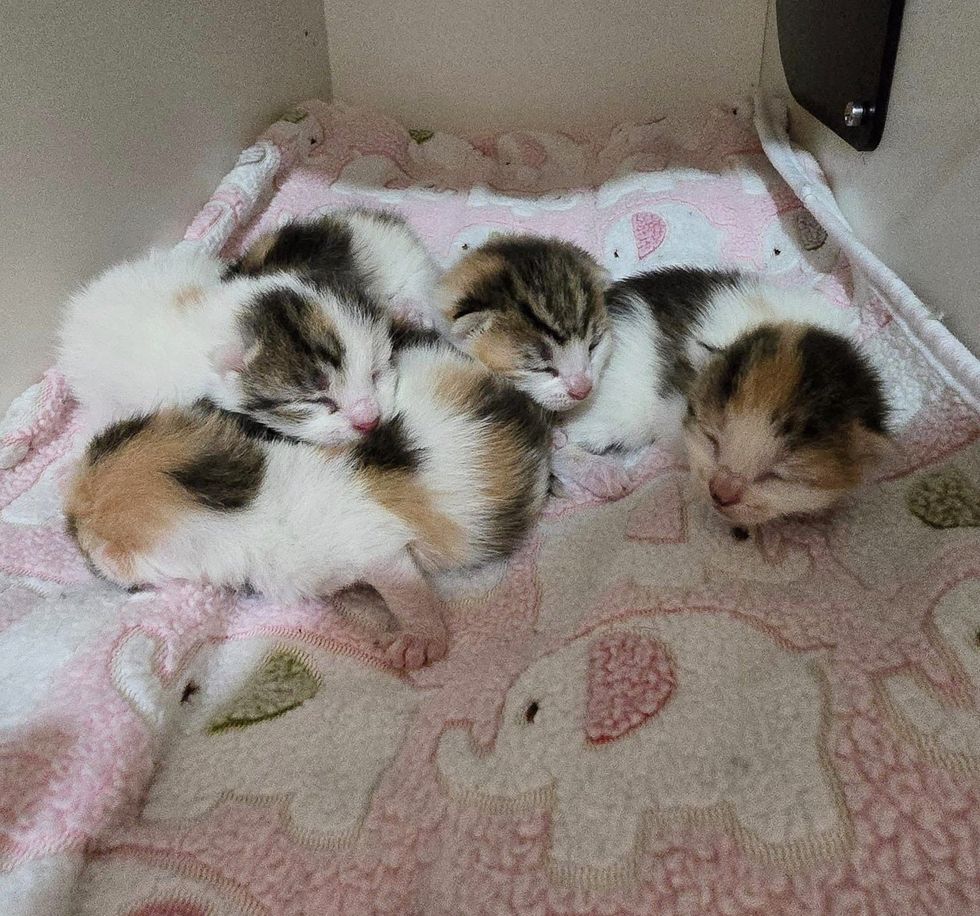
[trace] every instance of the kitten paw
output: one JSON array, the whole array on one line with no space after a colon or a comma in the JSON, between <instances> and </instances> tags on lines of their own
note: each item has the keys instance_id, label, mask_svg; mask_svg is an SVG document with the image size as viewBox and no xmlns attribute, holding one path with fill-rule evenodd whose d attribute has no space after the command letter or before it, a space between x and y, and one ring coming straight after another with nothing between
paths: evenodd
<instances>
[{"instance_id":1,"label":"kitten paw","mask_svg":"<svg viewBox=\"0 0 980 916\"><path fill-rule=\"evenodd\" d=\"M387 661L395 667L404 670L415 670L443 658L448 650L448 636L446 631L435 634L405 633L398 634L388 646L385 653Z\"/></svg>"},{"instance_id":2,"label":"kitten paw","mask_svg":"<svg viewBox=\"0 0 980 916\"><path fill-rule=\"evenodd\" d=\"M577 487L596 497L607 500L616 500L622 498L633 490L633 482L627 469L621 461L609 456L588 454L576 455L568 460L559 459L560 451L553 463L553 475L561 485Z\"/></svg>"}]
</instances>

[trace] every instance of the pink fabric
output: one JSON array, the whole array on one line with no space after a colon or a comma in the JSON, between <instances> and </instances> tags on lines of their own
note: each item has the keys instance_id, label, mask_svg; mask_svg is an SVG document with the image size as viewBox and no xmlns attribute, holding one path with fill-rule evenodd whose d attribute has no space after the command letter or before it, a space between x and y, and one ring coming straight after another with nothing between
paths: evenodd
<instances>
[{"instance_id":1,"label":"pink fabric","mask_svg":"<svg viewBox=\"0 0 980 916\"><path fill-rule=\"evenodd\" d=\"M615 740L644 724L650 718L657 715L669 700L677 684L675 667L665 646L660 642L635 634L619 634L596 640L590 648L587 692L586 733L590 743L599 744Z\"/></svg>"},{"instance_id":2,"label":"pink fabric","mask_svg":"<svg viewBox=\"0 0 980 916\"><path fill-rule=\"evenodd\" d=\"M187 916L198 913L659 914L839 913L964 914L980 910L980 746L969 745L980 721L980 679L973 640L980 631L980 530L930 528L906 507L912 488L952 465L980 487L979 371L936 329L925 343L885 287L867 296L859 315L861 336L885 367L901 411L900 448L867 490L829 517L774 526L758 539L738 543L687 500L684 467L654 448L628 468L631 493L613 505L578 497L551 504L539 529L507 566L446 585L451 648L446 660L404 678L388 672L364 635L319 604L285 606L182 582L145 594L123 594L92 578L62 530L55 490L75 443L71 403L52 374L20 428L5 431L5 441L29 443L21 463L0 473L0 648L5 700L31 699L0 710L0 872L86 850L85 882L65 891L81 912ZM230 253L284 219L353 204L395 207L409 218L444 263L500 228L559 234L587 246L616 276L677 260L750 266L787 285L808 283L848 310L855 295L843 227L824 234L768 161L745 111L719 111L684 124L625 125L607 135L581 138L522 132L468 142L438 134L420 142L394 121L344 105L309 102L248 150L188 231L187 241ZM777 715L791 696L822 723L803 758L828 790L791 806L820 826L771 842L758 818L772 792L736 798L742 773L789 771L778 739L717 756L740 731L712 714L751 685ZM168 759L200 753L201 786L215 786L213 800L192 817L158 790ZM698 681L704 681L703 718L689 723L704 743L664 763L658 742ZM238 767L267 773L268 791L234 792L234 772L211 772L201 746L241 739ZM572 740L542 789L527 754L504 766L505 737L531 740L547 728L538 751ZM354 793L342 780L369 769L382 759L350 831L329 820ZM346 763L313 785L289 783L291 760L316 760L347 752ZM448 737L456 728L469 732L468 767L487 768L484 790L464 788L466 770L447 753ZM703 804L671 801L679 770L703 763ZM749 658L751 649L773 662L716 685L708 677L719 660ZM610 814L635 797L636 841L622 854L614 840L633 835ZM299 793L308 803L326 799L322 824L300 829ZM735 636L729 645L694 640L704 620ZM375 689L380 700L361 720L343 712ZM241 706L243 726L212 734L207 728ZM563 834L563 825L587 814L593 829ZM293 725L314 708L312 731ZM258 646L247 671L234 661ZM806 181L825 187L810 163ZM147 796L156 814L140 815Z\"/></svg>"}]
</instances>

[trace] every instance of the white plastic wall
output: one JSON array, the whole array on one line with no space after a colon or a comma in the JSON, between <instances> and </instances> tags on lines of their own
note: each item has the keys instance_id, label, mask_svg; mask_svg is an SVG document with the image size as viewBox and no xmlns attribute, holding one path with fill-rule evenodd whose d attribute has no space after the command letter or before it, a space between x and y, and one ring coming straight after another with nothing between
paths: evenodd
<instances>
[{"instance_id":1,"label":"white plastic wall","mask_svg":"<svg viewBox=\"0 0 980 916\"><path fill-rule=\"evenodd\" d=\"M0 408L49 364L58 309L70 289L98 270L153 243L172 243L244 145L283 108L307 95L328 96L331 82L338 97L384 110L411 124L473 133L510 126L585 129L662 115L684 116L707 101L725 101L751 91L761 76L764 88L786 94L775 34L775 15L764 0L618 0L569 4L550 0L402 0L244 2L240 0L99 0L73 4L50 0L0 0ZM794 135L822 161L847 216L863 239L910 283L967 344L980 351L980 115L980 6L973 0L908 0L888 125L881 147L871 154L856 153L799 109L793 111ZM329 61L324 18L331 34Z\"/></svg>"},{"instance_id":2,"label":"white plastic wall","mask_svg":"<svg viewBox=\"0 0 980 916\"><path fill-rule=\"evenodd\" d=\"M51 362L51 345L59 308L68 291L94 272L151 244L174 242L244 146L284 108L301 98L330 91L326 41L321 0L281 0L266 2L175 0L0 0L0 409Z\"/></svg>"},{"instance_id":3,"label":"white plastic wall","mask_svg":"<svg viewBox=\"0 0 980 916\"><path fill-rule=\"evenodd\" d=\"M510 127L576 130L610 126L627 119L649 120L662 115L684 115L710 101L726 102L751 90L758 78L767 0L578 0L359 0L353 3L324 0L335 96L385 111L410 124L474 133Z\"/></svg>"},{"instance_id":4,"label":"white plastic wall","mask_svg":"<svg viewBox=\"0 0 980 916\"><path fill-rule=\"evenodd\" d=\"M945 314L948 327L975 353L980 354L980 87L980 4L975 0L907 0L884 137L877 151L858 153L796 105L791 112L792 135L818 158L829 178L840 206L861 239L906 281L932 310ZM769 16L763 73L763 88L789 96L779 58L774 9Z\"/></svg>"}]
</instances>

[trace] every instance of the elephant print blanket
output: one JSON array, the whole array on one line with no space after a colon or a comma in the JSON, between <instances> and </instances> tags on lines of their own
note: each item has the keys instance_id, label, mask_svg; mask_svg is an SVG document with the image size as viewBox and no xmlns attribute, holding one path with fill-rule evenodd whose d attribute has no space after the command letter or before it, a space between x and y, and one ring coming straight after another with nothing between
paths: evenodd
<instances>
[{"instance_id":1,"label":"elephant print blanket","mask_svg":"<svg viewBox=\"0 0 980 916\"><path fill-rule=\"evenodd\" d=\"M63 532L59 488L79 448L70 393L54 371L16 401L0 429L0 808L0 913L171 916L250 914L710 914L969 914L980 907L980 365L850 232L814 160L789 144L778 104L745 103L684 123L629 124L589 138L522 131L464 140L333 103L309 102L289 113L247 150L190 227L183 243L231 254L283 219L355 204L398 209L415 225L444 265L495 231L517 228L564 236L594 252L616 277L667 263L737 264L763 272L777 283L814 286L853 317L893 400L901 444L875 481L829 517L774 525L757 538L738 541L687 497L685 467L653 448L629 465L631 493L607 504L575 494L553 503L512 562L444 583L452 649L445 660L407 676L391 670L334 607L280 604L185 583L133 595L95 581Z\"/></svg>"}]
</instances>

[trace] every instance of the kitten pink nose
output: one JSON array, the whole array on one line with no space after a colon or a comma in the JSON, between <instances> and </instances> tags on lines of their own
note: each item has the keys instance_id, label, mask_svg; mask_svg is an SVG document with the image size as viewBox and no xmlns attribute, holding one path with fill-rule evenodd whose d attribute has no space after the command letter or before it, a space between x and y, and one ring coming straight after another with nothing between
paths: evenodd
<instances>
[{"instance_id":1,"label":"kitten pink nose","mask_svg":"<svg viewBox=\"0 0 980 916\"><path fill-rule=\"evenodd\" d=\"M592 390L593 382L591 375L584 373L576 373L576 374L565 378L564 381L567 392L574 400L582 400L586 398Z\"/></svg>"},{"instance_id":2,"label":"kitten pink nose","mask_svg":"<svg viewBox=\"0 0 980 916\"><path fill-rule=\"evenodd\" d=\"M715 504L720 507L726 507L738 504L741 500L744 489L744 481L740 476L723 469L717 472L711 479L709 483L709 492Z\"/></svg>"},{"instance_id":3,"label":"kitten pink nose","mask_svg":"<svg viewBox=\"0 0 980 916\"><path fill-rule=\"evenodd\" d=\"M354 429L360 432L370 432L379 425L380 415L378 405L373 399L365 398L354 403L346 413Z\"/></svg>"}]
</instances>

